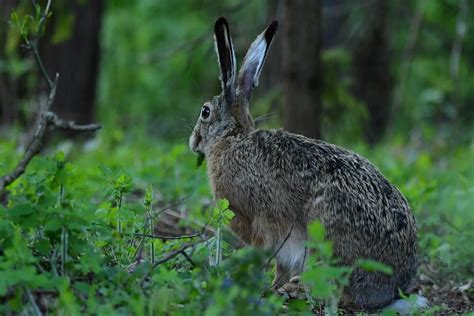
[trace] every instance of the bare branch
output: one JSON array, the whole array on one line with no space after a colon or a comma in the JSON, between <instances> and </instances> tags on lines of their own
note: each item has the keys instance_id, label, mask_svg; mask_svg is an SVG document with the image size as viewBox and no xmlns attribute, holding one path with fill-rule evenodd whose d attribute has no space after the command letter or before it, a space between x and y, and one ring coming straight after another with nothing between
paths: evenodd
<instances>
[{"instance_id":1,"label":"bare branch","mask_svg":"<svg viewBox=\"0 0 474 316\"><path fill-rule=\"evenodd\" d=\"M153 265L153 269L162 264L167 262L171 260L177 256L184 253L184 251L194 245L191 244L188 244L181 247L181 248L177 250L172 252L166 256L159 260ZM186 257L190 258L186 255L185 257Z\"/></svg>"},{"instance_id":2,"label":"bare branch","mask_svg":"<svg viewBox=\"0 0 474 316\"><path fill-rule=\"evenodd\" d=\"M32 309L33 313L35 316L39 316L43 315L40 310L37 304L33 295L32 294L30 289L26 287L24 287L25 292L26 290L27 297L30 302Z\"/></svg>"},{"instance_id":3,"label":"bare branch","mask_svg":"<svg viewBox=\"0 0 474 316\"><path fill-rule=\"evenodd\" d=\"M204 231L201 231L201 232L193 234L177 236L165 236L146 234L136 233L134 234L135 236L151 238L165 240L173 240L186 239L190 239L201 236L202 235Z\"/></svg>"},{"instance_id":4,"label":"bare branch","mask_svg":"<svg viewBox=\"0 0 474 316\"><path fill-rule=\"evenodd\" d=\"M45 105L39 113L40 117L36 131L31 142L26 149L23 157L12 172L0 178L0 195L2 195L5 188L24 173L28 164L29 164L32 158L40 151L42 144L43 139L46 133L48 125L48 121L44 111L48 111L52 104L54 100L56 92L56 88L59 75L56 76L49 94Z\"/></svg>"},{"instance_id":5,"label":"bare branch","mask_svg":"<svg viewBox=\"0 0 474 316\"><path fill-rule=\"evenodd\" d=\"M188 262L194 267L195 265L193 261L191 259L184 251L191 247L195 245L193 244L185 244L179 249L170 253L161 259L155 262L151 268L145 275L142 279L141 282L142 287L145 281L146 281L154 269L158 266L172 260L173 259L179 255L183 255Z\"/></svg>"},{"instance_id":6,"label":"bare branch","mask_svg":"<svg viewBox=\"0 0 474 316\"><path fill-rule=\"evenodd\" d=\"M75 131L84 132L88 131L93 132L101 128L101 126L102 125L93 123L94 124L81 125L74 123L76 122L70 121L65 121L61 119L54 113L50 111L46 113L46 115L49 124L54 125L54 127L60 128L62 129Z\"/></svg>"},{"instance_id":7,"label":"bare branch","mask_svg":"<svg viewBox=\"0 0 474 316\"><path fill-rule=\"evenodd\" d=\"M196 266L194 262L191 258L186 252L185 250L182 250L181 253L193 267L197 267Z\"/></svg>"},{"instance_id":8,"label":"bare branch","mask_svg":"<svg viewBox=\"0 0 474 316\"><path fill-rule=\"evenodd\" d=\"M51 0L48 0L46 7L44 12L46 16L49 12L50 7L51 3Z\"/></svg>"},{"instance_id":9,"label":"bare branch","mask_svg":"<svg viewBox=\"0 0 474 316\"><path fill-rule=\"evenodd\" d=\"M80 125L70 121L67 122L60 119L54 112L50 111L51 107L55 100L57 84L58 84L59 74L56 74L54 80L51 79L43 63L38 50L38 42L43 30L44 25L48 16L51 3L51 0L48 0L45 8L41 15L36 34L32 39L25 38L27 47L32 51L37 65L43 77L47 83L49 90L47 101L44 106L40 106L40 110L38 116L36 129L31 141L28 145L23 156L11 173L5 175L0 178L0 197L4 195L5 188L13 182L23 174L34 156L40 152L48 127L59 128L81 132L88 131L95 131L101 128L101 125L97 124ZM33 0L33 5L36 9L37 3Z\"/></svg>"},{"instance_id":10,"label":"bare branch","mask_svg":"<svg viewBox=\"0 0 474 316\"><path fill-rule=\"evenodd\" d=\"M37 40L35 40L30 42L28 46L32 52L35 58L35 60L39 68L42 75L45 79L48 85L48 89L52 89L53 84L54 84L46 70L44 65L39 55L38 49L37 46Z\"/></svg>"}]
</instances>

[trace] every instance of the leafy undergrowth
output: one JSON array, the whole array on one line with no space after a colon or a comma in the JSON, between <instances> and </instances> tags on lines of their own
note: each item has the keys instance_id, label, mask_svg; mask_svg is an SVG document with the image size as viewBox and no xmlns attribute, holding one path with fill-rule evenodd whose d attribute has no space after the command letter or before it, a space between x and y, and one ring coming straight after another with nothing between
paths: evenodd
<instances>
[{"instance_id":1,"label":"leafy undergrowth","mask_svg":"<svg viewBox=\"0 0 474 316\"><path fill-rule=\"evenodd\" d=\"M312 269L302 277L308 287L304 298L289 303L269 290L273 273L268 261L273 255L249 248L237 249L238 240L226 228L232 214L225 201L212 202L203 166L196 171L196 157L183 145L158 144L145 140L139 143L105 142L99 138L79 146L64 142L41 157L35 158L24 176L10 188L7 205L0 207L0 314L129 314L146 315L167 314L206 315L298 313L324 311L337 314L341 291L351 267L339 268L333 265L331 247L322 237L325 230L316 224L311 227L311 247L318 249L318 255L312 259ZM418 289L437 306L424 313L433 314L443 311L466 312L472 310L474 262L474 214L472 210L474 191L472 148L458 147L429 151L392 145L369 149L362 147L355 149L377 164L382 171L409 199L418 222L422 264ZM11 142L1 142L0 174L12 167L18 154ZM375 263L364 262L364 267L391 273Z\"/></svg>"}]
</instances>

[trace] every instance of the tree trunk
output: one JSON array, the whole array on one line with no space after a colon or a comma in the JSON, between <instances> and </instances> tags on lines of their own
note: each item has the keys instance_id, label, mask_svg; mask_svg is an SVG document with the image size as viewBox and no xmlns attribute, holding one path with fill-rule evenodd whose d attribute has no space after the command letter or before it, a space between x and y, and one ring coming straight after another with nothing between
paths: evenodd
<instances>
[{"instance_id":1,"label":"tree trunk","mask_svg":"<svg viewBox=\"0 0 474 316\"><path fill-rule=\"evenodd\" d=\"M342 47L348 35L347 23L353 3L346 0L323 0L322 7L322 50L338 47Z\"/></svg>"},{"instance_id":2,"label":"tree trunk","mask_svg":"<svg viewBox=\"0 0 474 316\"><path fill-rule=\"evenodd\" d=\"M354 43L353 54L353 63L355 74L355 89L354 94L366 104L369 116L368 120L369 122L365 132L365 138L369 144L373 144L379 141L383 137L389 120L391 96L393 85L393 80L390 71L390 60L387 37L387 19L388 3L384 0L377 0L373 6L367 7L365 15L367 22L363 32Z\"/></svg>"},{"instance_id":3,"label":"tree trunk","mask_svg":"<svg viewBox=\"0 0 474 316\"><path fill-rule=\"evenodd\" d=\"M282 39L283 53L283 67L285 102L284 117L284 127L289 131L301 134L318 139L321 135L321 93L322 77L320 57L321 43L321 0L308 1L300 0L285 0L285 8Z\"/></svg>"},{"instance_id":4,"label":"tree trunk","mask_svg":"<svg viewBox=\"0 0 474 316\"><path fill-rule=\"evenodd\" d=\"M8 72L2 70L0 73L0 126L5 126L9 125L16 120L18 114L17 97L15 80L9 76ZM9 22L11 13L18 3L18 0L1 0L0 7L0 65L6 62L7 57L5 53L6 49L5 49L7 38L7 33L9 29Z\"/></svg>"},{"instance_id":5,"label":"tree trunk","mask_svg":"<svg viewBox=\"0 0 474 316\"><path fill-rule=\"evenodd\" d=\"M264 95L276 87L280 86L282 82L282 69L281 65L282 61L282 34L277 33L272 42L269 54L267 55L259 84L259 90ZM268 10L267 15L270 20L276 20L280 22L282 21L283 9L283 0L267 0Z\"/></svg>"},{"instance_id":6,"label":"tree trunk","mask_svg":"<svg viewBox=\"0 0 474 316\"><path fill-rule=\"evenodd\" d=\"M59 4L60 8L56 8L57 12L53 12L52 21L47 26L47 37L41 41L41 55L48 71L52 78L57 71L60 75L56 97L52 110L65 120L71 120L81 124L90 123L94 117L96 90L100 52L99 41L103 9L103 0L91 0L85 1L69 0ZM68 15L73 19L71 33L65 40L54 43L54 34L62 27L67 27L67 25L61 25L59 15Z\"/></svg>"}]
</instances>

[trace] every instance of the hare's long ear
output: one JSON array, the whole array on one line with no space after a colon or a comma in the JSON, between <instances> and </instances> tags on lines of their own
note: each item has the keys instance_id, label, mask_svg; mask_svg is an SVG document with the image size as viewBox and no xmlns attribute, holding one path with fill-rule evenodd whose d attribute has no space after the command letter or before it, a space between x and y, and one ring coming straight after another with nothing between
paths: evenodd
<instances>
[{"instance_id":1,"label":"hare's long ear","mask_svg":"<svg viewBox=\"0 0 474 316\"><path fill-rule=\"evenodd\" d=\"M214 32L215 46L221 73L220 78L222 89L226 98L228 103L232 104L235 98L236 67L236 59L228 24L225 18L221 17L215 22Z\"/></svg>"},{"instance_id":2,"label":"hare's long ear","mask_svg":"<svg viewBox=\"0 0 474 316\"><path fill-rule=\"evenodd\" d=\"M249 101L253 88L257 86L259 77L269 48L277 29L278 23L277 21L273 21L256 39L251 45L246 55L242 66L239 73L238 82L238 88Z\"/></svg>"}]
</instances>

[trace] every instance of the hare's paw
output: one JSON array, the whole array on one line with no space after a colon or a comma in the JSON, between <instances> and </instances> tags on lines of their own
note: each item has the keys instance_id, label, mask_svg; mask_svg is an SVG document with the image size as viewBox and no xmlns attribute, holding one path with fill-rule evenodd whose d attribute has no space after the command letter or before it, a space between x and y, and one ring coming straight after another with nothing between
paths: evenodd
<instances>
[{"instance_id":1,"label":"hare's paw","mask_svg":"<svg viewBox=\"0 0 474 316\"><path fill-rule=\"evenodd\" d=\"M294 299L305 298L305 290L304 286L300 281L300 276L294 276L286 283L281 286L277 291L278 294L287 298L288 299Z\"/></svg>"}]
</instances>

